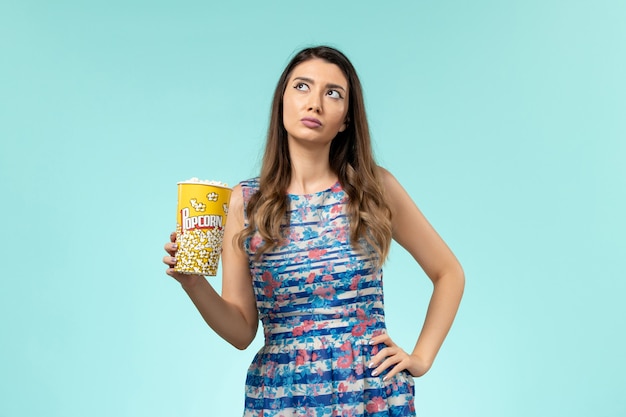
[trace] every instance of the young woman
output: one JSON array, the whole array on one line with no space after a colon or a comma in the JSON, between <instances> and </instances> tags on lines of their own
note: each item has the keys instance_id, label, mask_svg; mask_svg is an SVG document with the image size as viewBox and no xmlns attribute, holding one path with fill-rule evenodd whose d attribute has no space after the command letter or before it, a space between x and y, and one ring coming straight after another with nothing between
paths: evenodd
<instances>
[{"instance_id":1,"label":"young woman","mask_svg":"<svg viewBox=\"0 0 626 417\"><path fill-rule=\"evenodd\" d=\"M464 275L460 264L395 178L374 162L360 82L351 63L341 52L325 46L303 49L287 65L276 86L261 176L242 182L233 188L222 256L222 296L201 276L174 273L176 249L175 234L165 246L167 273L179 281L210 327L238 349L245 349L256 336L258 321L262 321L266 342L255 358L247 374L244 416L415 416L413 379L428 372L457 312L464 286ZM410 354L396 345L385 330L381 269L393 238L411 254L434 284L426 318L416 343Z\"/></svg>"}]
</instances>

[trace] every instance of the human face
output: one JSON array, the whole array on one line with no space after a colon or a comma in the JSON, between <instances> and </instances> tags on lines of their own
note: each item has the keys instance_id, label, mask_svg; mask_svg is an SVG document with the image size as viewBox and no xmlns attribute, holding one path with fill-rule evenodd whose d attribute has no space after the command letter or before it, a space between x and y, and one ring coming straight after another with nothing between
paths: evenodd
<instances>
[{"instance_id":1,"label":"human face","mask_svg":"<svg viewBox=\"0 0 626 417\"><path fill-rule=\"evenodd\" d=\"M283 124L287 132L290 141L301 141L328 145L338 133L344 131L346 127L346 119L349 105L348 98L348 81L340 68L336 65L320 59L312 59L299 64L293 69L288 81L283 97Z\"/></svg>"}]
</instances>

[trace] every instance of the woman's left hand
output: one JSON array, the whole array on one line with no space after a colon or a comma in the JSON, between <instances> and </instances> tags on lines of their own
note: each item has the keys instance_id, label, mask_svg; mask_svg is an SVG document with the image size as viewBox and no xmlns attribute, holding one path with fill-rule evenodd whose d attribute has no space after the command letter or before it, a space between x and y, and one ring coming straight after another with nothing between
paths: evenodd
<instances>
[{"instance_id":1,"label":"woman's left hand","mask_svg":"<svg viewBox=\"0 0 626 417\"><path fill-rule=\"evenodd\" d=\"M385 380L391 378L399 372L406 370L414 377L419 377L423 375L429 370L431 365L422 358L415 354L408 354L401 348L395 344L387 334L382 334L372 338L370 342L373 345L383 343L387 346L382 349L373 357L368 365L371 368L375 368L372 373L373 376L380 375L386 369L391 368L387 375L385 376Z\"/></svg>"}]
</instances>

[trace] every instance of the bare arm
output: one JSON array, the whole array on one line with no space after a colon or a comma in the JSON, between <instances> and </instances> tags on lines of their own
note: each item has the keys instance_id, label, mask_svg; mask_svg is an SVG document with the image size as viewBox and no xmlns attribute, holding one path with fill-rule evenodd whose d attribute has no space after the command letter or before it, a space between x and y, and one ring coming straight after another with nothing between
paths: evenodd
<instances>
[{"instance_id":1,"label":"bare arm","mask_svg":"<svg viewBox=\"0 0 626 417\"><path fill-rule=\"evenodd\" d=\"M165 247L170 256L164 257L164 262L170 266L166 273L178 280L208 325L224 339L239 349L245 349L255 337L258 325L258 316L249 268L247 255L234 243L234 237L244 228L243 211L243 198L240 185L233 188L229 206L229 216L226 223L223 242L222 263L222 293L221 297L204 277L197 275L187 275L174 272L176 246L175 242L167 243Z\"/></svg>"},{"instance_id":2,"label":"bare arm","mask_svg":"<svg viewBox=\"0 0 626 417\"><path fill-rule=\"evenodd\" d=\"M415 347L410 355L400 354L401 350L390 340L388 335L382 335L372 340L376 343L386 343L389 347L382 350L373 361L377 365L386 357L388 358L378 366L377 373L390 366L397 366L390 372L389 377L403 369L407 369L414 376L421 376L429 370L451 326L459 306L463 292L465 279L461 266L452 252L426 219L405 190L389 172L382 170L385 191L391 204L392 216L393 238L410 253L433 283L433 291L423 326Z\"/></svg>"}]
</instances>

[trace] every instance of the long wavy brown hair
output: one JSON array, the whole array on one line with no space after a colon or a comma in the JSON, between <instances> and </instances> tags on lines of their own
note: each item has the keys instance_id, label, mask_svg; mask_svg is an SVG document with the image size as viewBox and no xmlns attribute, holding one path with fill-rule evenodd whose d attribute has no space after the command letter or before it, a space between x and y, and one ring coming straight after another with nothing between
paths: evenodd
<instances>
[{"instance_id":1,"label":"long wavy brown hair","mask_svg":"<svg viewBox=\"0 0 626 417\"><path fill-rule=\"evenodd\" d=\"M329 162L348 198L347 210L350 221L350 242L358 251L371 250L376 257L376 265L381 267L388 254L392 237L391 211L385 200L378 167L374 161L361 84L353 65L343 53L327 45L304 49L294 56L281 75L274 93L266 144L259 181L259 190L251 197L246 209L248 225L237 237L238 244L243 248L246 240L258 231L264 242L258 247L255 255L257 259L263 254L280 246L286 237L289 221L287 214L289 199L287 192L292 176L292 171L287 132L283 124L283 97L289 79L294 68L301 63L316 58L337 65L348 80L349 104L347 116L347 128L333 139L330 149Z\"/></svg>"}]
</instances>

